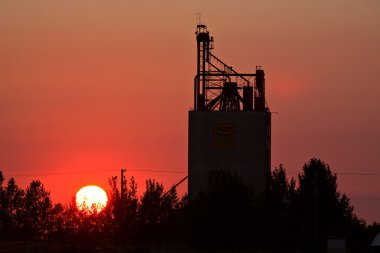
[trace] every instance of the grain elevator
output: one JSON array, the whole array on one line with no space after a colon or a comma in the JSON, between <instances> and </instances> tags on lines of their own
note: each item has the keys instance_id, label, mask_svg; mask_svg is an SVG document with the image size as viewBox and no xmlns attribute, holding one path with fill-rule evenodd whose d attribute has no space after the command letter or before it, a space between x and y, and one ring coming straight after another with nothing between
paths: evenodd
<instances>
[{"instance_id":1,"label":"grain elevator","mask_svg":"<svg viewBox=\"0 0 380 253\"><path fill-rule=\"evenodd\" d=\"M203 190L207 190L208 176L211 171L220 169L234 172L243 179L246 184L251 184L258 193L263 192L266 186L271 164L271 115L265 97L265 77L264 70L257 66L253 73L239 73L232 67L225 63L213 53L213 40L204 24L198 24L196 30L197 52L197 70L194 81L194 107L189 112L188 153L188 188L190 197L195 197Z\"/></svg>"}]
</instances>

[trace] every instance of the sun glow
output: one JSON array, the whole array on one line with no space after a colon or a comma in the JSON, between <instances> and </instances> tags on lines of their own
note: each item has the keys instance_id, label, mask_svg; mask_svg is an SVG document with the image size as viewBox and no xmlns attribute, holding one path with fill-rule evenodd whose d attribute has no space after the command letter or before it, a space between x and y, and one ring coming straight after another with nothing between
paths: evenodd
<instances>
[{"instance_id":1,"label":"sun glow","mask_svg":"<svg viewBox=\"0 0 380 253\"><path fill-rule=\"evenodd\" d=\"M76 204L79 210L85 211L88 212L100 212L107 204L108 199L106 193L103 189L99 187L94 185L89 185L91 186L86 186L80 189L76 194Z\"/></svg>"}]
</instances>

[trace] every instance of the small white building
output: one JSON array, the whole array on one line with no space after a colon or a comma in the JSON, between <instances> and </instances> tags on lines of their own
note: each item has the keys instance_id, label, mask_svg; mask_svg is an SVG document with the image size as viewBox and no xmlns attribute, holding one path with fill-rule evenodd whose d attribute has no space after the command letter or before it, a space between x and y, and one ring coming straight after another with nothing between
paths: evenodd
<instances>
[{"instance_id":1,"label":"small white building","mask_svg":"<svg viewBox=\"0 0 380 253\"><path fill-rule=\"evenodd\" d=\"M370 246L371 246L372 252L380 252L380 233L378 233L375 237Z\"/></svg>"}]
</instances>

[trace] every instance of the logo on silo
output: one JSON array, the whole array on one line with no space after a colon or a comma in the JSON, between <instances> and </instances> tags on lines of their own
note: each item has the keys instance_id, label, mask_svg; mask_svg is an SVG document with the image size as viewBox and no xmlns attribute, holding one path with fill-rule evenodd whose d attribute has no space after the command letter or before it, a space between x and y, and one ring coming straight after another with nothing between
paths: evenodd
<instances>
[{"instance_id":1,"label":"logo on silo","mask_svg":"<svg viewBox=\"0 0 380 253\"><path fill-rule=\"evenodd\" d=\"M235 133L236 133L237 127L235 124L227 123L221 123L213 126L213 132L219 135L231 135Z\"/></svg>"}]
</instances>

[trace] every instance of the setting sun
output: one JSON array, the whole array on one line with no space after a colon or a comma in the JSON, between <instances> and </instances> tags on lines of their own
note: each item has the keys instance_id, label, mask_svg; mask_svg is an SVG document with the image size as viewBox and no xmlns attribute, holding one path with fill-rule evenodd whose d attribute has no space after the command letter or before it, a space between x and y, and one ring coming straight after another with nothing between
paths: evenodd
<instances>
[{"instance_id":1,"label":"setting sun","mask_svg":"<svg viewBox=\"0 0 380 253\"><path fill-rule=\"evenodd\" d=\"M80 189L76 194L76 204L78 208L78 209L87 211L89 212L93 210L99 212L107 205L108 198L106 193L103 189L99 187L94 185L89 185L91 186L86 186Z\"/></svg>"}]
</instances>

